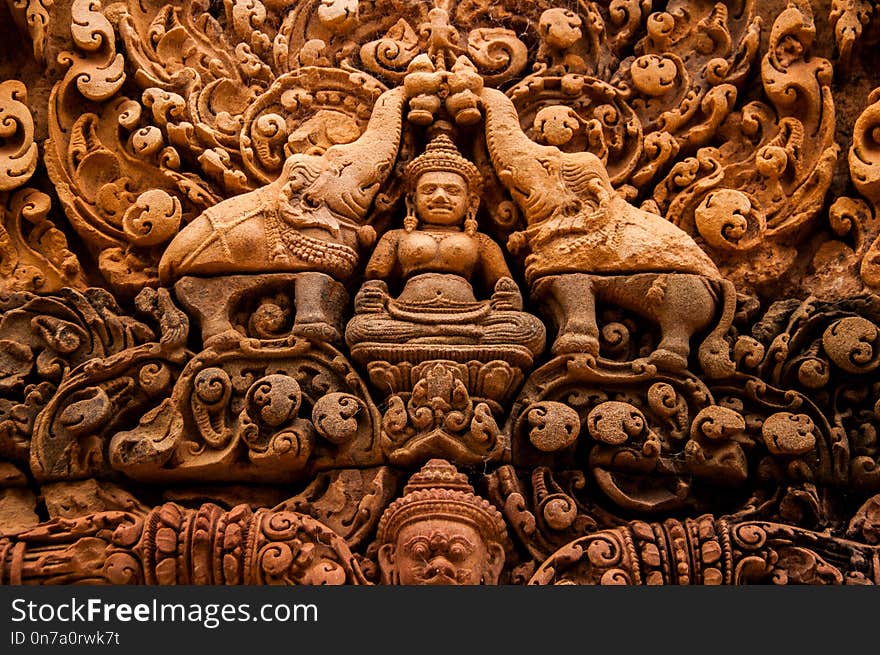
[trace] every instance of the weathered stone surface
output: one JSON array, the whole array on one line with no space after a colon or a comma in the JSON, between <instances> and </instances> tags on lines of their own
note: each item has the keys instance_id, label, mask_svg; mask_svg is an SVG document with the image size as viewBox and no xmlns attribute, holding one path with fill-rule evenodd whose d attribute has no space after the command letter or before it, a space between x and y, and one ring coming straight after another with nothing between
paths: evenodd
<instances>
[{"instance_id":1,"label":"weathered stone surface","mask_svg":"<svg viewBox=\"0 0 880 655\"><path fill-rule=\"evenodd\" d=\"M19 533L35 526L40 522L36 512L36 496L30 489L14 487L12 488L0 489L0 536Z\"/></svg>"},{"instance_id":2,"label":"weathered stone surface","mask_svg":"<svg viewBox=\"0 0 880 655\"><path fill-rule=\"evenodd\" d=\"M42 485L41 490L48 514L52 518L74 518L104 511L118 510L146 514L149 510L127 491L110 482L89 479L77 482L61 482Z\"/></svg>"},{"instance_id":3,"label":"weathered stone surface","mask_svg":"<svg viewBox=\"0 0 880 655\"><path fill-rule=\"evenodd\" d=\"M23 487L27 486L28 482L26 475L20 468L9 462L0 462L0 488Z\"/></svg>"}]
</instances>

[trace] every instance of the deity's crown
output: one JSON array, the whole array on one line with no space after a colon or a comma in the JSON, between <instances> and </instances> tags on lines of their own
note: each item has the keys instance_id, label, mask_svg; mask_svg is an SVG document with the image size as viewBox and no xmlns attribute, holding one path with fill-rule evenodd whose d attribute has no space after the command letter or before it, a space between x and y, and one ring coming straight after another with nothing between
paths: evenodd
<instances>
[{"instance_id":1,"label":"deity's crown","mask_svg":"<svg viewBox=\"0 0 880 655\"><path fill-rule=\"evenodd\" d=\"M482 188L483 178L476 166L471 162L461 155L454 143L446 134L440 133L427 144L424 152L409 163L405 171L406 178L410 187L414 188L417 181L422 174L436 171L453 172L462 176L468 183L469 193L479 195Z\"/></svg>"},{"instance_id":2,"label":"deity's crown","mask_svg":"<svg viewBox=\"0 0 880 655\"><path fill-rule=\"evenodd\" d=\"M506 551L510 549L506 526L501 514L490 502L476 495L466 476L458 471L455 466L442 459L432 459L425 464L421 470L413 475L404 489L404 496L394 501L383 514L379 523L377 537L380 544L393 543L401 529L412 522L436 518L456 521L470 524L488 542L500 543Z\"/></svg>"}]
</instances>

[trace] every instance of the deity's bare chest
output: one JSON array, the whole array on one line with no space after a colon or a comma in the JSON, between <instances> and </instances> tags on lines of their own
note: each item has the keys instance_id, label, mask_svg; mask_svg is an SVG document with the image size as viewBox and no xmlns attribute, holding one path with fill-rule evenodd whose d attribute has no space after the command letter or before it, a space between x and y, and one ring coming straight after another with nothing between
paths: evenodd
<instances>
[{"instance_id":1,"label":"deity's bare chest","mask_svg":"<svg viewBox=\"0 0 880 655\"><path fill-rule=\"evenodd\" d=\"M471 236L461 233L448 233L437 231L421 231L405 234L399 244L399 257L405 273L413 273L429 267L439 267L469 274L477 263L479 252L477 243Z\"/></svg>"}]
</instances>

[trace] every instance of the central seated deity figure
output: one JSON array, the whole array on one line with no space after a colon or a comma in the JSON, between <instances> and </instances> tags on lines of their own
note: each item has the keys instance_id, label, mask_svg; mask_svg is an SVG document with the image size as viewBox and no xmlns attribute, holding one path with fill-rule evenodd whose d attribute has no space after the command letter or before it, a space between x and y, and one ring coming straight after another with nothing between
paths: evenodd
<instances>
[{"instance_id":1,"label":"central seated deity figure","mask_svg":"<svg viewBox=\"0 0 880 655\"><path fill-rule=\"evenodd\" d=\"M457 359L457 354L484 360L488 358L506 359L518 351L529 361L543 350L546 330L539 319L522 311L522 296L510 273L500 248L489 236L478 232L476 219L483 179L475 165L460 155L450 138L443 133L430 141L425 152L413 160L405 170L408 187L404 228L387 231L377 245L364 273L367 280L355 298L355 315L346 328L346 338L354 358L361 362L377 359ZM470 281L477 280L487 289L495 289L489 300L477 300ZM391 297L386 279L402 279L405 285L397 298Z\"/></svg>"}]
</instances>

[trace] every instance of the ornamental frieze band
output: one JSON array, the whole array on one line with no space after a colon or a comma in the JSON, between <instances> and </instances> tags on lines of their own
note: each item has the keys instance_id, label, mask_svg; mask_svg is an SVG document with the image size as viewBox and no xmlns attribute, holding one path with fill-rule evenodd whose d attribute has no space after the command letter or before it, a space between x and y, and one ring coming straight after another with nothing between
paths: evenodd
<instances>
[{"instance_id":1,"label":"ornamental frieze band","mask_svg":"<svg viewBox=\"0 0 880 655\"><path fill-rule=\"evenodd\" d=\"M714 585L880 584L880 10L870 0L221 0L7 0L0 8L0 319L0 584Z\"/></svg>"}]
</instances>

